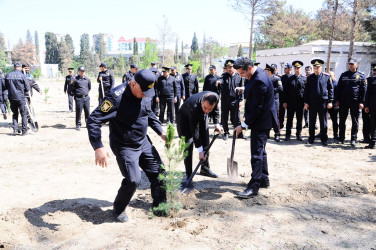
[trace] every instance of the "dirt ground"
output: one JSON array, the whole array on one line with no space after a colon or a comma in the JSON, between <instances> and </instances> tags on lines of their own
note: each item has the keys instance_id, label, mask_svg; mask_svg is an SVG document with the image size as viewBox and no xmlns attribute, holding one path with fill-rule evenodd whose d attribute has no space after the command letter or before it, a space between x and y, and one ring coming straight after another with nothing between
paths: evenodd
<instances>
[{"instance_id":1,"label":"dirt ground","mask_svg":"<svg viewBox=\"0 0 376 250\"><path fill-rule=\"evenodd\" d=\"M116 223L111 216L112 203L122 178L113 154L108 168L104 169L94 165L94 152L89 142L86 129L75 131L74 114L68 112L67 98L63 93L63 81L39 81L42 89L49 88L49 97L46 103L44 97L35 92L33 100L40 128L36 134L24 137L11 135L10 120L0 120L0 178L0 248L35 249L245 249L257 248L268 249L332 249L347 248L376 249L376 151L363 149L364 144L358 144L356 148L351 150L348 139L344 145L338 145L330 138L328 147L324 147L317 141L313 145L297 142L293 135L291 141L276 143L272 140L268 141L267 148L271 187L267 189L260 189L259 196L246 200L240 200L234 197L236 192L243 190L250 178L250 141L241 139L236 142L235 160L239 162L240 176L237 183L229 183L226 170L226 161L231 151L231 139L225 141L218 139L212 147L210 160L212 169L220 176L216 180L197 175L195 179L196 189L190 195L181 197L184 208L173 218L150 217L151 196L147 178L143 174L143 181L127 210L130 221L126 223ZM149 128L149 133L161 156L165 158L162 140ZM97 84L93 83L91 95L91 111L97 104ZM103 126L103 139L108 150L108 126ZM308 129L303 129L303 139L307 139ZM329 137L332 138L331 122L329 120ZM194 154L194 163L199 158ZM362 140L361 130L358 135ZM185 170L182 164L179 169Z\"/></svg>"}]
</instances>

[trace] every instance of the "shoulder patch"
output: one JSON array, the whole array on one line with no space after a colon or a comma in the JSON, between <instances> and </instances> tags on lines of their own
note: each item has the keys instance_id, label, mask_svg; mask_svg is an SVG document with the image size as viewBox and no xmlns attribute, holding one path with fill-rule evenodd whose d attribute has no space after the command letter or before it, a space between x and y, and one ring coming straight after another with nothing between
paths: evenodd
<instances>
[{"instance_id":1,"label":"shoulder patch","mask_svg":"<svg viewBox=\"0 0 376 250\"><path fill-rule=\"evenodd\" d=\"M111 73L107 72L107 76L111 75L109 74Z\"/></svg>"},{"instance_id":2,"label":"shoulder patch","mask_svg":"<svg viewBox=\"0 0 376 250\"><path fill-rule=\"evenodd\" d=\"M359 78L360 80L360 75L359 74L357 75L356 76L357 81Z\"/></svg>"},{"instance_id":3,"label":"shoulder patch","mask_svg":"<svg viewBox=\"0 0 376 250\"><path fill-rule=\"evenodd\" d=\"M100 108L102 112L108 112L113 106L113 105L110 101L106 99L103 103L102 103Z\"/></svg>"},{"instance_id":4,"label":"shoulder patch","mask_svg":"<svg viewBox=\"0 0 376 250\"><path fill-rule=\"evenodd\" d=\"M368 83L367 79L365 79L365 85L369 84Z\"/></svg>"}]
</instances>

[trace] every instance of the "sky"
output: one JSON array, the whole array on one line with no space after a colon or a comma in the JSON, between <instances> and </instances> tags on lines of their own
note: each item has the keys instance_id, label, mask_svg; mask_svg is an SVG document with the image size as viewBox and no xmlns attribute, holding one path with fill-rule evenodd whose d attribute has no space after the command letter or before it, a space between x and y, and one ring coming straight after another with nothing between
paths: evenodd
<instances>
[{"instance_id":1,"label":"sky","mask_svg":"<svg viewBox=\"0 0 376 250\"><path fill-rule=\"evenodd\" d=\"M72 37L75 45L75 54L79 53L79 44L80 36L84 33L88 33L91 39L93 34L102 33L114 35L115 42L121 35L126 39L136 37L148 37L159 40L159 31L158 26L162 26L164 14L167 19L175 38L179 38L179 48L182 40L186 44L190 45L195 31L200 43L205 33L206 38L212 37L223 45L228 45L232 43L249 41L249 29L250 25L244 15L233 10L229 0L162 0L158 1L152 0L66 0L62 1L52 0L0 0L0 8L1 12L0 19L0 32L4 34L7 42L14 46L20 39L25 40L27 28L34 38L34 31L38 31L39 41L42 49L44 44L44 33L49 31L59 34L65 34L69 33ZM287 4L313 15L322 5L323 0L310 1L296 0L287 0ZM172 42L168 47L175 48L175 42Z\"/></svg>"}]
</instances>

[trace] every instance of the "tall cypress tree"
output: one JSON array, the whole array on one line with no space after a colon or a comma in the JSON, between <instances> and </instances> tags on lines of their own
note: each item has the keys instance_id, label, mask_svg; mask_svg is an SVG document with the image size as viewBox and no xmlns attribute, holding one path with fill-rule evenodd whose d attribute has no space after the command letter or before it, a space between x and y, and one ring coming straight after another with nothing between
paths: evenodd
<instances>
[{"instance_id":1,"label":"tall cypress tree","mask_svg":"<svg viewBox=\"0 0 376 250\"><path fill-rule=\"evenodd\" d=\"M185 64L185 60L184 49L184 45L182 40L181 45L181 63L184 64Z\"/></svg>"},{"instance_id":2,"label":"tall cypress tree","mask_svg":"<svg viewBox=\"0 0 376 250\"><path fill-rule=\"evenodd\" d=\"M95 46L95 50L99 57L101 61L103 61L105 57L106 53L106 47L104 41L104 37L102 33L99 33L98 37L97 37Z\"/></svg>"},{"instance_id":3,"label":"tall cypress tree","mask_svg":"<svg viewBox=\"0 0 376 250\"><path fill-rule=\"evenodd\" d=\"M137 44L136 39L134 36L134 42L133 51L133 55L138 55L138 42Z\"/></svg>"},{"instance_id":4,"label":"tall cypress tree","mask_svg":"<svg viewBox=\"0 0 376 250\"><path fill-rule=\"evenodd\" d=\"M45 42L46 52L45 63L48 64L57 64L59 63L58 46L57 38L55 34L51 32L46 32L45 35Z\"/></svg>"},{"instance_id":5,"label":"tall cypress tree","mask_svg":"<svg viewBox=\"0 0 376 250\"><path fill-rule=\"evenodd\" d=\"M192 40L191 49L191 54L195 53L199 49L198 40L196 34L196 32L194 32L194 36Z\"/></svg>"},{"instance_id":6,"label":"tall cypress tree","mask_svg":"<svg viewBox=\"0 0 376 250\"><path fill-rule=\"evenodd\" d=\"M26 43L31 44L33 43L33 39L30 31L28 28L26 35Z\"/></svg>"},{"instance_id":7,"label":"tall cypress tree","mask_svg":"<svg viewBox=\"0 0 376 250\"><path fill-rule=\"evenodd\" d=\"M72 37L71 38L70 34L66 34L65 39L64 39L67 46L69 47L71 56L73 59L74 55L74 48L75 50Z\"/></svg>"},{"instance_id":8,"label":"tall cypress tree","mask_svg":"<svg viewBox=\"0 0 376 250\"><path fill-rule=\"evenodd\" d=\"M174 63L177 64L178 64L179 60L178 57L179 59L178 52L178 39L176 39L175 53L174 58Z\"/></svg>"},{"instance_id":9,"label":"tall cypress tree","mask_svg":"<svg viewBox=\"0 0 376 250\"><path fill-rule=\"evenodd\" d=\"M38 33L39 32L35 31L34 40L36 54L37 60L38 63L39 61L39 54L40 56L39 51L39 40Z\"/></svg>"}]
</instances>

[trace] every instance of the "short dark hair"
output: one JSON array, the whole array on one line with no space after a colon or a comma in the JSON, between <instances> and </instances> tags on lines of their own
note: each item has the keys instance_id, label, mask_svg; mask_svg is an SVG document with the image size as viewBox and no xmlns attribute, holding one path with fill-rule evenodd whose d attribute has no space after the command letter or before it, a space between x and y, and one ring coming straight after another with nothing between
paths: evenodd
<instances>
[{"instance_id":1,"label":"short dark hair","mask_svg":"<svg viewBox=\"0 0 376 250\"><path fill-rule=\"evenodd\" d=\"M305 69L308 69L308 67L311 71L312 69L312 67L310 66L306 66Z\"/></svg>"},{"instance_id":2,"label":"short dark hair","mask_svg":"<svg viewBox=\"0 0 376 250\"><path fill-rule=\"evenodd\" d=\"M203 102L207 101L207 103L208 101L210 105L217 104L219 99L219 98L217 94L213 92L214 93L209 93L204 96L203 98Z\"/></svg>"},{"instance_id":3,"label":"short dark hair","mask_svg":"<svg viewBox=\"0 0 376 250\"><path fill-rule=\"evenodd\" d=\"M31 66L27 63L23 63L25 64L22 64L22 68L29 67Z\"/></svg>"},{"instance_id":4,"label":"short dark hair","mask_svg":"<svg viewBox=\"0 0 376 250\"><path fill-rule=\"evenodd\" d=\"M242 68L244 70L248 70L249 66L253 67L254 66L254 62L248 57L241 57L237 59L236 58L236 62L235 60L233 67L236 69L238 69Z\"/></svg>"}]
</instances>

